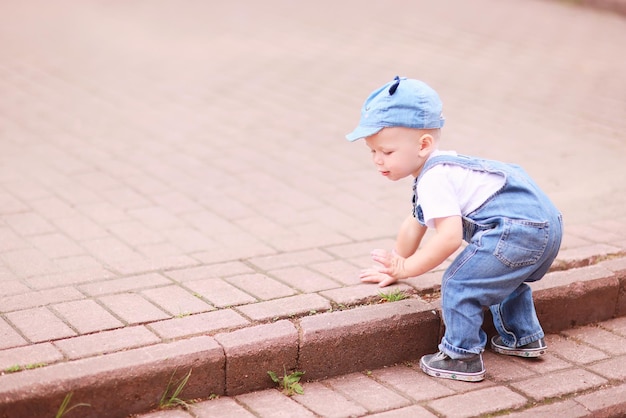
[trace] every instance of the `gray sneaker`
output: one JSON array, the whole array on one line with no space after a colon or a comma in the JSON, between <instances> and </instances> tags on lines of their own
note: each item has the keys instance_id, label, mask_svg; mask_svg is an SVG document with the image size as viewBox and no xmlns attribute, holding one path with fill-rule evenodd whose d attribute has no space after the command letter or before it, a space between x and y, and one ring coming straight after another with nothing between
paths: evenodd
<instances>
[{"instance_id":1,"label":"gray sneaker","mask_svg":"<svg viewBox=\"0 0 626 418\"><path fill-rule=\"evenodd\" d=\"M479 354L467 359L453 359L441 351L435 354L423 356L420 361L420 368L428 375L435 377L472 382L482 381L486 373L481 355Z\"/></svg>"},{"instance_id":2,"label":"gray sneaker","mask_svg":"<svg viewBox=\"0 0 626 418\"><path fill-rule=\"evenodd\" d=\"M500 336L494 336L491 340L491 346L494 351L501 354L529 358L539 357L547 352L547 346L543 338L519 347L510 347L504 344Z\"/></svg>"}]
</instances>

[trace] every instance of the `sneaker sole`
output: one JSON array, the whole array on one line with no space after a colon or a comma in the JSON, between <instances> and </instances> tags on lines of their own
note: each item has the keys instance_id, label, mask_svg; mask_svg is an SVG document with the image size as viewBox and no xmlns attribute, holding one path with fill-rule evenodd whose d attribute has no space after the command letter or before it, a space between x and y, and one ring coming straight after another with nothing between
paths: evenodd
<instances>
[{"instance_id":1,"label":"sneaker sole","mask_svg":"<svg viewBox=\"0 0 626 418\"><path fill-rule=\"evenodd\" d=\"M547 347L534 349L525 349L505 348L493 345L491 347L494 352L505 355L522 357L525 358L534 358L539 357L545 354L547 350Z\"/></svg>"},{"instance_id":2,"label":"sneaker sole","mask_svg":"<svg viewBox=\"0 0 626 418\"><path fill-rule=\"evenodd\" d=\"M420 360L420 367L423 372L433 377L444 378L454 380L470 382L478 382L484 380L486 372L484 371L476 373L465 373L453 372L445 370L441 370L432 368L426 365Z\"/></svg>"}]
</instances>

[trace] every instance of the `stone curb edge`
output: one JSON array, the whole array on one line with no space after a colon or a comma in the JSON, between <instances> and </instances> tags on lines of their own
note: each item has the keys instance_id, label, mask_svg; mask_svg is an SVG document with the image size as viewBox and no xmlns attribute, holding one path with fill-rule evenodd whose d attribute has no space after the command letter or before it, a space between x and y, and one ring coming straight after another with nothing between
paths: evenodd
<instances>
[{"instance_id":1,"label":"stone curb edge","mask_svg":"<svg viewBox=\"0 0 626 418\"><path fill-rule=\"evenodd\" d=\"M437 301L429 303L413 298L396 302L365 306L349 310L324 313L292 320L282 320L209 336L201 336L33 369L3 376L0 391L0 417L28 416L33 417L53 416L68 393L73 393L73 403L87 403L91 408L81 408L80 415L84 417L123 417L155 409L167 388L172 393L181 378L192 372L179 398L186 399L207 398L212 395L232 396L275 386L266 372L274 371L281 377L284 371L305 371L304 380L314 380L377 368L415 359L435 351L443 331L443 325ZM550 273L541 281L532 284L537 312L546 333L554 333L576 326L599 322L626 315L626 256L603 261L598 264ZM495 334L490 316L486 310L485 329L489 335Z\"/></svg>"}]
</instances>

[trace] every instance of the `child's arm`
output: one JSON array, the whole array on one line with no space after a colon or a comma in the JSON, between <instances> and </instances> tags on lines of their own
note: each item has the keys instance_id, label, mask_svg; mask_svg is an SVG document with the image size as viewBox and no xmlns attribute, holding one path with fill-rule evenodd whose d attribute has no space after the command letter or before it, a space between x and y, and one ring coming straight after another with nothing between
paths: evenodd
<instances>
[{"instance_id":1,"label":"child's arm","mask_svg":"<svg viewBox=\"0 0 626 418\"><path fill-rule=\"evenodd\" d=\"M460 216L452 216L444 218L435 219L436 234L421 248L406 258L398 254L394 255L384 250L372 250L372 259L382 265L381 267L363 270L360 275L361 281L379 283L380 288L394 283L401 279L418 276L427 272L439 265L455 252L460 246L462 242L462 220Z\"/></svg>"},{"instance_id":2,"label":"child's arm","mask_svg":"<svg viewBox=\"0 0 626 418\"><path fill-rule=\"evenodd\" d=\"M404 221L401 226L396 241L395 250L398 255L405 258L414 254L418 249L422 239L427 230L426 226L421 225L413 215L409 215Z\"/></svg>"}]
</instances>

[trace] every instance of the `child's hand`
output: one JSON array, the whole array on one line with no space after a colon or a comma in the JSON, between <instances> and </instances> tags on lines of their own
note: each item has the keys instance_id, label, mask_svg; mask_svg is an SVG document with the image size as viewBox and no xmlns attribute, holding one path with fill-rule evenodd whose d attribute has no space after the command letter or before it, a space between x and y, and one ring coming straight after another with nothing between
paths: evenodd
<instances>
[{"instance_id":1,"label":"child's hand","mask_svg":"<svg viewBox=\"0 0 626 418\"><path fill-rule=\"evenodd\" d=\"M404 258L399 256L395 251L391 253L381 249L372 250L371 256L373 260L381 264L381 266L365 269L361 271L360 276L361 282L378 283L381 288L392 284L398 281L399 278L402 277L404 270Z\"/></svg>"}]
</instances>

